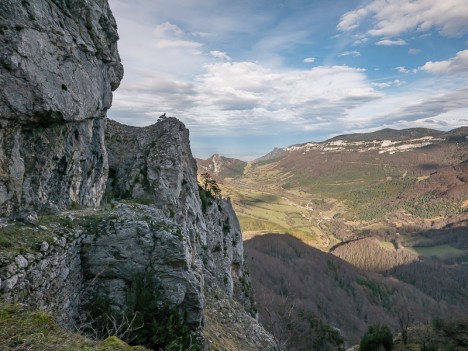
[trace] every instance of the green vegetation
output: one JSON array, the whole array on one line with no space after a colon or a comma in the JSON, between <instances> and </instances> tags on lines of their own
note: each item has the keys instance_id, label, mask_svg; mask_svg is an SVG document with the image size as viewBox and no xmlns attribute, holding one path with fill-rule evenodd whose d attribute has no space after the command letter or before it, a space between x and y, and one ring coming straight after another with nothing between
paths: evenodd
<instances>
[{"instance_id":1,"label":"green vegetation","mask_svg":"<svg viewBox=\"0 0 468 351\"><path fill-rule=\"evenodd\" d=\"M356 281L358 284L369 289L370 293L370 298L374 303L383 307L390 312L394 307L394 303L396 299L396 290L392 287L389 286L370 279L358 278Z\"/></svg>"},{"instance_id":2,"label":"green vegetation","mask_svg":"<svg viewBox=\"0 0 468 351\"><path fill-rule=\"evenodd\" d=\"M223 190L232 200L238 216L242 231L247 232L249 237L253 235L271 233L287 233L300 239L309 244L321 247L325 246L323 240L323 230L312 216L312 212L304 206L297 205L298 202L304 204L310 201L299 197L294 197L294 202L283 196L264 191L259 191L241 187L235 188L231 186L224 186Z\"/></svg>"},{"instance_id":3,"label":"green vegetation","mask_svg":"<svg viewBox=\"0 0 468 351\"><path fill-rule=\"evenodd\" d=\"M172 308L159 305L163 292L151 278L151 274L140 274L133 281L127 297L127 309L126 314L130 317L136 316L134 324L144 326L140 329L136 329L131 337L133 343L146 345L155 350L164 349L168 351L173 350L183 350L198 351L202 349L199 342L186 324L183 316L176 307Z\"/></svg>"},{"instance_id":4,"label":"green vegetation","mask_svg":"<svg viewBox=\"0 0 468 351\"><path fill-rule=\"evenodd\" d=\"M48 313L31 310L23 306L17 305L13 305L0 302L0 329L1 351L21 351L25 350L36 351L141 351L148 350L140 346L131 347L115 337L111 337L101 342L88 339L81 335L60 328L52 317Z\"/></svg>"},{"instance_id":5,"label":"green vegetation","mask_svg":"<svg viewBox=\"0 0 468 351\"><path fill-rule=\"evenodd\" d=\"M468 320L444 320L440 318L436 318L431 321L433 322L418 325L408 329L407 341L406 346L403 342L402 335L398 335L395 339L395 345L394 350L399 351L413 350L424 351L463 351L468 349L468 337L467 333L468 327Z\"/></svg>"},{"instance_id":6,"label":"green vegetation","mask_svg":"<svg viewBox=\"0 0 468 351\"><path fill-rule=\"evenodd\" d=\"M406 250L413 252L420 256L427 256L431 257L434 256L443 259L456 256L463 255L465 252L462 250L458 249L446 244L442 244L444 245L440 245L425 247L407 247Z\"/></svg>"},{"instance_id":7,"label":"green vegetation","mask_svg":"<svg viewBox=\"0 0 468 351\"><path fill-rule=\"evenodd\" d=\"M377 350L391 351L393 348L393 336L389 328L387 326L376 324L369 327L366 333L361 340L358 351L379 351Z\"/></svg>"},{"instance_id":8,"label":"green vegetation","mask_svg":"<svg viewBox=\"0 0 468 351\"><path fill-rule=\"evenodd\" d=\"M201 200L202 209L203 213L206 213L208 207L212 204L213 200L221 198L221 189L215 180L210 177L212 176L208 173L204 173L200 175L201 180L201 184L202 185L198 184L198 190L199 196Z\"/></svg>"},{"instance_id":9,"label":"green vegetation","mask_svg":"<svg viewBox=\"0 0 468 351\"><path fill-rule=\"evenodd\" d=\"M396 197L406 189L413 185L414 181L409 178L405 178L401 179L380 182L371 186L367 184L360 189L340 193L335 195L346 203L348 208L347 215L350 219L361 220L369 220L378 219L382 217L386 214L397 209L399 207L395 204L390 202L386 203L387 199Z\"/></svg>"},{"instance_id":10,"label":"green vegetation","mask_svg":"<svg viewBox=\"0 0 468 351\"><path fill-rule=\"evenodd\" d=\"M320 319L316 317L309 318L310 326L310 332L314 338L312 344L315 350L323 350L344 351L344 339L342 335L335 329L330 326Z\"/></svg>"},{"instance_id":11,"label":"green vegetation","mask_svg":"<svg viewBox=\"0 0 468 351\"><path fill-rule=\"evenodd\" d=\"M99 295L92 296L91 301L85 308L88 312L88 317L92 322L92 328L86 332L97 332L97 336L101 338L108 337L116 331L116 326L120 326L118 330L122 339L133 345L137 344L144 345L154 350L160 350L173 351L180 350L201 351L201 344L197 337L186 323L184 317L176 307L170 307L161 303L164 292L157 282L152 281L151 274L141 273L136 276L132 282L126 300L127 309L123 313L113 310L109 301L105 298Z\"/></svg>"},{"instance_id":12,"label":"green vegetation","mask_svg":"<svg viewBox=\"0 0 468 351\"><path fill-rule=\"evenodd\" d=\"M24 254L30 252L36 252L43 241L52 242L53 232L49 229L42 229L21 223L11 223L4 227L0 228L0 252L7 252L11 254Z\"/></svg>"},{"instance_id":13,"label":"green vegetation","mask_svg":"<svg viewBox=\"0 0 468 351\"><path fill-rule=\"evenodd\" d=\"M451 201L444 199L440 199L432 193L426 193L408 201L406 201L402 204L402 208L417 217L424 218L433 218L439 216L447 216L455 214L459 214L463 212L462 204L462 200L455 201Z\"/></svg>"},{"instance_id":14,"label":"green vegetation","mask_svg":"<svg viewBox=\"0 0 468 351\"><path fill-rule=\"evenodd\" d=\"M207 192L199 185L198 188L199 196L201 200L202 210L203 213L206 213L207 211L208 206L211 205L211 198Z\"/></svg>"},{"instance_id":15,"label":"green vegetation","mask_svg":"<svg viewBox=\"0 0 468 351\"><path fill-rule=\"evenodd\" d=\"M202 187L205 192L209 196L213 198L221 198L221 190L219 186L215 180L213 179L209 173L204 173L200 175L202 182Z\"/></svg>"},{"instance_id":16,"label":"green vegetation","mask_svg":"<svg viewBox=\"0 0 468 351\"><path fill-rule=\"evenodd\" d=\"M243 232L253 231L263 233L286 233L287 229L281 226L271 222L265 220L261 220L256 218L244 216L239 214L238 217Z\"/></svg>"}]
</instances>

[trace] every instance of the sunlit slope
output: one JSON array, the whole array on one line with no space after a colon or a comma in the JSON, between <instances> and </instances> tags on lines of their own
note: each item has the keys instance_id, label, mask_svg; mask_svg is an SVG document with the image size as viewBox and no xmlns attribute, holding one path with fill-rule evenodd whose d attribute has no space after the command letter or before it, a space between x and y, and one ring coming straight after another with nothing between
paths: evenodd
<instances>
[{"instance_id":1,"label":"sunlit slope","mask_svg":"<svg viewBox=\"0 0 468 351\"><path fill-rule=\"evenodd\" d=\"M243 231L249 237L255 234L273 232L289 233L316 247L327 249L344 240L348 240L360 235L371 227L371 232L395 234L400 228L404 230L414 225L419 228L430 228L434 224L439 228L450 223L464 221L468 208L467 162L468 156L468 128L461 128L447 133L422 129L414 129L402 131L387 130L366 134L357 134L337 137L322 143L308 143L275 150L271 153L244 167L243 174L234 178L218 178L222 186L224 196L230 196L239 215Z\"/></svg>"}]
</instances>

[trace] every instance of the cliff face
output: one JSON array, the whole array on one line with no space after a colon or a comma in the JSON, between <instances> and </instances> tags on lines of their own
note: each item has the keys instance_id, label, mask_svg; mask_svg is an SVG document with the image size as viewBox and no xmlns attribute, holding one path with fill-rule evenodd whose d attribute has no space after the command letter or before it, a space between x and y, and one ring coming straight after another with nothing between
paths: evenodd
<instances>
[{"instance_id":1,"label":"cliff face","mask_svg":"<svg viewBox=\"0 0 468 351\"><path fill-rule=\"evenodd\" d=\"M154 341L152 346L157 349L171 345L184 350L194 335L205 348L222 333L225 341L235 335L237 349L248 350L269 349L274 342L252 316L256 313L251 284L244 264L242 239L238 221L229 200L207 197L201 200L196 178L196 164L190 150L188 130L176 118L168 118L146 128L133 128L108 121L105 146L106 112L111 105L112 91L118 87L123 73L116 47L117 35L115 22L106 0L2 0L0 5L0 201L0 296L2 300L25 303L53 313L61 323L70 326L78 322L80 328L93 323L92 332L102 327L97 336L109 334L113 316L136 318L147 334L140 342ZM105 190L105 206L92 210L78 208L99 206ZM249 340L239 345L245 337L244 330L249 330ZM16 222L13 218L22 218L27 223ZM240 323L237 328L231 329L231 323Z\"/></svg>"},{"instance_id":2,"label":"cliff face","mask_svg":"<svg viewBox=\"0 0 468 351\"><path fill-rule=\"evenodd\" d=\"M107 156L104 145L104 117L112 102L112 91L117 88L123 75L123 71L116 45L118 39L115 22L106 0L81 1L37 0L31 1L4 0L0 4L0 45L2 49L0 62L0 216L15 214L25 211L47 212L60 210L72 205L97 206L100 201L107 174Z\"/></svg>"},{"instance_id":3,"label":"cliff face","mask_svg":"<svg viewBox=\"0 0 468 351\"><path fill-rule=\"evenodd\" d=\"M162 234L164 230L151 230L158 238L159 245L153 245L152 256L159 258L145 261L154 263L152 268L159 280L168 280L167 286L183 285L178 292L171 292L172 297L181 295L177 304L183 303L187 305L183 312L190 316L189 321L200 324L203 319L204 290L218 289L228 296L240 302L250 314L255 314L255 307L251 285L244 265L242 237L238 221L229 200L208 198L203 207L199 195L199 189L196 179L196 164L190 149L188 131L183 124L174 118L168 118L151 126L143 128L128 127L109 120L106 131L106 140L108 149L110 174L106 198L121 198L148 204L157 211L159 218L166 218L166 227L174 227L175 237ZM185 268L179 271L174 269L174 265Z\"/></svg>"}]
</instances>

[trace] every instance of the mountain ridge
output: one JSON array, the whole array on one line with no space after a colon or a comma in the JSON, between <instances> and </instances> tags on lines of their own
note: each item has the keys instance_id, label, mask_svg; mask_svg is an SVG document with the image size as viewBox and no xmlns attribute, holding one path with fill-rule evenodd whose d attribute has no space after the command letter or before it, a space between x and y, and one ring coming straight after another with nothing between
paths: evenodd
<instances>
[{"instance_id":1,"label":"mountain ridge","mask_svg":"<svg viewBox=\"0 0 468 351\"><path fill-rule=\"evenodd\" d=\"M356 133L339 135L320 142L311 141L303 143L295 144L282 148L275 147L272 151L252 161L252 163L256 163L274 160L281 158L289 151L295 151L313 148L320 149L323 151L333 151L340 147L338 151L344 151L346 146L350 146L354 148L362 146L361 151L369 150L376 145L371 144L367 145L358 145L352 143L361 142L371 143L375 141L386 142L383 146L390 146L392 143L401 146L390 150L388 152L406 151L407 144L402 143L406 141L424 141L418 145L413 145L413 147L422 147L434 144L444 139L446 141L456 141L468 135L468 127L460 127L449 131L443 131L426 128L411 128L398 130L389 128L367 133ZM328 149L323 147L328 145L333 146Z\"/></svg>"}]
</instances>

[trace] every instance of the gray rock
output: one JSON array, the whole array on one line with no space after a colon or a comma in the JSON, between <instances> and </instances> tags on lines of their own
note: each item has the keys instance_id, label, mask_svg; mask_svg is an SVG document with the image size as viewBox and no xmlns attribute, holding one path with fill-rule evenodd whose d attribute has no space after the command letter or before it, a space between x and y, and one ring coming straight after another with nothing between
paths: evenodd
<instances>
[{"instance_id":1,"label":"gray rock","mask_svg":"<svg viewBox=\"0 0 468 351\"><path fill-rule=\"evenodd\" d=\"M26 258L24 256L20 255L18 255L15 259L15 261L19 269L23 269L27 267L28 266L28 262Z\"/></svg>"},{"instance_id":2,"label":"gray rock","mask_svg":"<svg viewBox=\"0 0 468 351\"><path fill-rule=\"evenodd\" d=\"M62 238L57 239L55 242L56 245L62 248L64 248L65 247L67 242L65 238L62 237Z\"/></svg>"},{"instance_id":3,"label":"gray rock","mask_svg":"<svg viewBox=\"0 0 468 351\"><path fill-rule=\"evenodd\" d=\"M18 219L22 220L24 223L32 225L38 225L39 221L38 218L37 213L30 211L28 212L20 213L18 217Z\"/></svg>"},{"instance_id":4,"label":"gray rock","mask_svg":"<svg viewBox=\"0 0 468 351\"><path fill-rule=\"evenodd\" d=\"M221 289L231 298L237 299L249 313L254 314L255 306L252 288L244 262L242 236L237 218L228 199L211 199L206 209L202 210L196 178L197 170L195 161L191 154L188 131L183 124L173 117L160 120L157 124L142 128L126 126L110 120L107 122L106 141L108 150L110 174L105 194L108 199L130 198L137 202L143 202L162 211L166 221L178 223L174 230L165 231L159 228L148 236L142 226L138 230L140 236L138 242L144 247L153 247L152 266L153 270L160 273L157 279L167 279L166 287L167 299L164 303L171 305L183 305L186 310L203 312L198 307L204 300L203 287L208 279L210 286L215 286ZM104 250L112 241L114 249L119 239L115 236L108 238L109 243L104 244L102 236L96 243L90 243L94 249L90 251ZM134 261L134 257L143 255L131 249L126 252L119 248L119 257ZM127 208L125 218L135 219L141 218L141 210L134 212ZM200 321L204 317L191 312L193 321ZM94 262L109 262L109 258L101 257ZM128 232L124 236L128 239L136 234ZM130 272L136 269L134 265L126 269ZM174 232L179 233L174 239Z\"/></svg>"},{"instance_id":5,"label":"gray rock","mask_svg":"<svg viewBox=\"0 0 468 351\"><path fill-rule=\"evenodd\" d=\"M17 284L18 280L18 275L15 275L10 278L5 280L2 284L1 288L4 290L9 290L13 289L16 284Z\"/></svg>"},{"instance_id":6,"label":"gray rock","mask_svg":"<svg viewBox=\"0 0 468 351\"><path fill-rule=\"evenodd\" d=\"M44 240L41 244L40 249L41 252L46 252L49 248L49 244L45 241Z\"/></svg>"},{"instance_id":7,"label":"gray rock","mask_svg":"<svg viewBox=\"0 0 468 351\"><path fill-rule=\"evenodd\" d=\"M12 263L8 265L7 264L6 271L9 275L10 276L16 274L18 270L18 267L16 263Z\"/></svg>"},{"instance_id":8,"label":"gray rock","mask_svg":"<svg viewBox=\"0 0 468 351\"><path fill-rule=\"evenodd\" d=\"M0 152L0 216L10 215L22 210L33 210L39 212L53 212L75 204L79 206L95 206L99 204L107 174L107 156L104 146L104 118L112 100L112 91L118 87L123 72L116 46L117 39L116 24L106 0L85 1L68 1L42 0L28 1L2 0L0 4L0 45L2 49L0 59Z\"/></svg>"}]
</instances>

